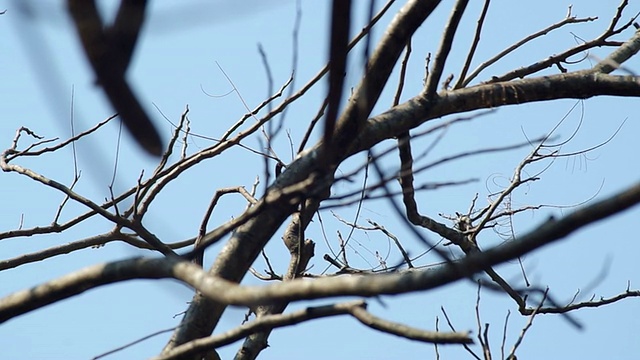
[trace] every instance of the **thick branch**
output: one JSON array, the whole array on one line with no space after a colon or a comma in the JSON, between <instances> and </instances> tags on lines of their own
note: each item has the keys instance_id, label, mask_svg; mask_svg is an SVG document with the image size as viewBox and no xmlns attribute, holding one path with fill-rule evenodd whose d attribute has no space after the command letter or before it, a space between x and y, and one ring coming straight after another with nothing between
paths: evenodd
<instances>
[{"instance_id":1,"label":"thick branch","mask_svg":"<svg viewBox=\"0 0 640 360\"><path fill-rule=\"evenodd\" d=\"M396 63L406 44L418 28L435 9L440 2L439 0L426 1L411 0L398 13L389 26L384 36L380 41L370 60L364 77L358 86L337 122L333 142L337 144L350 144L352 139L357 135L366 124L366 120L377 101ZM333 162L337 164L343 158L341 152L335 152Z\"/></svg>"},{"instance_id":2,"label":"thick branch","mask_svg":"<svg viewBox=\"0 0 640 360\"><path fill-rule=\"evenodd\" d=\"M416 127L430 120L453 114L482 109L495 108L500 106L561 99L585 99L600 95L611 95L625 97L640 96L640 76L619 76L597 73L588 70L584 71L492 84L487 84L451 91L440 92L439 97L429 101L421 94L370 119L354 141L354 146L343 156L346 158L360 151L365 150L378 143Z\"/></svg>"},{"instance_id":3,"label":"thick branch","mask_svg":"<svg viewBox=\"0 0 640 360\"><path fill-rule=\"evenodd\" d=\"M583 208L559 220L551 218L540 226L527 234L481 253L473 254L458 262L450 262L433 269L392 274L330 277L313 280L298 280L261 287L247 287L206 273L198 266L188 261L173 257L154 259L140 258L93 266L33 288L15 293L0 300L0 322L52 303L78 294L95 287L120 281L145 278L149 279L174 278L182 281L196 289L215 303L241 305L250 305L338 296L378 296L382 294L396 294L431 289L470 276L491 266L511 260L558 240L587 225L621 212L640 202L640 182L609 198Z\"/></svg>"},{"instance_id":4,"label":"thick branch","mask_svg":"<svg viewBox=\"0 0 640 360\"><path fill-rule=\"evenodd\" d=\"M405 44L416 30L441 1L427 1L413 0L408 3L394 20L372 56L365 78L357 88L341 117L337 121L333 139L334 143L348 145L358 133L376 102ZM280 201L272 205L269 210L249 221L239 229L223 249L210 272L233 281L239 282L264 246L286 219L295 209L291 204ZM189 324L178 329L165 349L165 352L175 346L210 334L217 323L225 307L196 295L183 319L183 323ZM278 177L269 192L277 192L287 186L294 184L307 177L317 168L318 151L317 149L300 156L285 172ZM339 159L343 158L343 154L337 150L332 156ZM329 196L328 187L326 194L317 198L318 202ZM335 163L335 159L327 159L329 163Z\"/></svg>"}]
</instances>

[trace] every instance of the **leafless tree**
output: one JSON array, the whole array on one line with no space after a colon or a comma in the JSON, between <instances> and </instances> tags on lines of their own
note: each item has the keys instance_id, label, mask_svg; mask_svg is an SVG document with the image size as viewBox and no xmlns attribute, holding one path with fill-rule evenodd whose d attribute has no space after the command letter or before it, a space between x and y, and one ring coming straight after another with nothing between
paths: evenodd
<instances>
[{"instance_id":1,"label":"leafless tree","mask_svg":"<svg viewBox=\"0 0 640 360\"><path fill-rule=\"evenodd\" d=\"M640 37L634 16L625 16L626 0L620 4L599 37L504 73L491 73L492 65L549 32L571 24L585 25L595 18L574 16L570 10L564 19L522 39L471 70L491 3L487 0L477 18L477 25L464 64L454 75L446 76L445 66L469 0L455 0L434 55L412 54L412 37L428 20L441 1L410 0L400 9L377 42L368 35L395 1L370 9L370 23L349 41L351 1L333 0L329 64L297 91L286 94L291 78L262 103L253 108L208 147L193 151L187 146L192 135L187 106L166 146L124 78L145 15L146 1L122 0L113 25L104 26L93 1L68 0L68 9L99 84L131 133L149 153L160 156L154 173L141 175L134 187L103 202L87 198L74 189L79 177L67 185L20 164L26 157L43 157L96 135L114 116L62 142L37 136L37 129L21 127L0 158L0 167L63 193L65 197L51 225L14 229L0 233L0 240L66 232L93 217L111 224L112 230L58 246L0 261L1 271L117 241L163 255L133 258L92 266L0 299L0 320L5 321L94 288L131 279L174 278L196 291L172 337L155 359L217 359L217 348L242 340L236 359L255 359L266 346L270 333L280 327L345 314L378 331L428 343L447 344L464 347L476 358L492 358L487 326L480 321L480 288L512 298L516 311L530 319L511 349L502 341L501 358L515 359L516 351L536 315L557 314L572 323L571 313L586 307L596 307L640 295L630 287L614 297L560 303L545 285L528 282L524 267L522 280L508 281L495 270L496 265L517 259L588 225L629 209L640 201L640 184L635 184L601 200L584 202L565 215L550 217L528 232L515 232L512 219L519 214L535 211L545 205L516 206L512 199L516 191L542 178L545 170L558 158L583 155L594 149L564 152L553 128L542 136L495 147L489 140L482 149L450 155L434 161L414 163L413 143L422 137L444 142L446 129L475 121L502 106L566 99L586 99L596 96L640 97L640 78L623 65L640 50ZM169 244L143 223L152 203L175 180L209 160L227 156L249 138L259 138L266 144L262 150L249 149L265 162L251 190L241 186L217 189L194 237ZM477 337L483 353L477 354L468 346L475 341L469 331L457 331L444 306L442 310L449 328L421 329L381 318L368 311L366 300L339 302L287 312L287 305L305 300L354 296L366 299L383 295L424 292L458 281L477 282ZM472 198L469 210L436 218L420 211L439 212L428 204L420 206L415 192L465 184L475 178L417 183L416 178L439 165L484 154L488 156L515 149L530 149L503 187L489 195L487 206ZM314 259L316 242L305 235L313 218L322 226L322 215L333 209L358 209L369 201L381 201L404 218L404 226L421 245L396 236L386 223L335 218L356 232L380 233L389 238L401 261L394 263L376 251L378 263L365 268L350 261L350 235L338 234L336 251ZM270 141L281 129L276 122L286 109L327 78L329 85L327 97L310 119L305 137L290 142L299 146L294 161L288 162L277 156ZM228 221L211 227L209 221L222 195L238 194L246 200L246 211ZM410 56L427 58L427 70L422 91L401 102ZM365 48L364 65L357 86L349 93L343 81L350 52L357 44ZM226 332L216 331L223 312L231 305L249 308L246 322ZM264 250L267 242L281 238L290 255L289 264L271 264ZM391 75L396 68L400 74L391 107L376 115L372 114L386 85L395 80ZM607 58L579 62L581 69L568 71L567 62L599 46L611 49ZM71 202L83 205L86 211L64 221L59 213ZM342 192L331 192L333 185L352 182L363 178L365 182ZM266 282L261 286L238 285L248 273ZM318 123L323 123L321 141L311 146L310 135ZM368 153L367 161L354 166L345 162L359 153ZM212 261L204 256L206 248L225 243ZM261 255L269 266L265 273L252 268ZM314 270L312 260L332 270ZM384 140L395 140L395 146L381 146ZM259 193L259 182L266 185L263 193Z\"/></svg>"}]
</instances>

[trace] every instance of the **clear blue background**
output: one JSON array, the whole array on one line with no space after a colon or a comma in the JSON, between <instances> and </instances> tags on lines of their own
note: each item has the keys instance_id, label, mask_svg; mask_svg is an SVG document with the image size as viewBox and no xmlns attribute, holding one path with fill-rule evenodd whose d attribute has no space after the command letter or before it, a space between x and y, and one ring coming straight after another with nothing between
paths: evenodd
<instances>
[{"instance_id":1,"label":"clear blue background","mask_svg":"<svg viewBox=\"0 0 640 360\"><path fill-rule=\"evenodd\" d=\"M277 90L291 74L296 1L164 1L151 1L148 19L127 76L166 138L172 129L154 105L175 124L188 103L192 132L217 138L247 111L216 63L220 64L251 109L268 96L266 76L256 45L264 46ZM603 198L640 179L637 108L638 99L603 97L585 101L567 100L502 108L494 113L451 128L432 153L417 162L421 165L458 152L521 142L544 134L569 112L558 133L565 140L579 127L578 135L561 150L571 153L606 141L627 118L621 131L605 146L584 156L558 159L539 181L516 192L512 206L543 204L568 206L527 212L513 219L517 234L533 228L551 214L560 216L587 199ZM70 136L72 87L76 131L86 129L114 113L96 86L61 1L0 1L0 10L8 9L0 18L0 147L9 148L16 129L23 125L48 138ZM102 287L0 324L0 347L3 359L87 359L157 331L176 326L193 293L175 281L135 281ZM523 260L530 280L538 287L548 286L555 298L565 303L580 289L579 300L588 300L592 295L610 297L638 285L638 209L634 209L526 256ZM640 350L639 300L629 299L615 304L572 313L585 328L581 332L557 315L537 317L517 354L519 358L635 359ZM209 200L217 188L242 185L250 188L257 175L263 180L263 159L238 147L195 168L167 187L152 207L144 224L167 243L195 236ZM349 359L436 358L432 346L376 332L345 316L275 330L262 359ZM479 205L484 207L488 193L498 190L530 148L505 153L480 156L438 167L418 178L418 182L480 179L470 185L418 193L419 210L446 223L437 213L466 212L475 193L479 193ZM477 331L474 312L476 287L468 281L427 292L370 300L370 312L387 319L433 330L438 316L441 329L448 329L439 308L443 305L457 329ZM517 2L493 0L473 67L516 41L565 17L570 1ZM594 22L567 26L523 47L480 75L479 81L531 63L598 36L608 26L618 1L573 1L573 15L600 17ZM50 224L63 195L17 174L1 173L0 178L0 231L16 229L24 215L24 228ZM88 249L0 272L0 297L94 264L151 253L115 242L99 249ZM99 203L107 196L114 163L118 127L116 122L77 145L82 179L75 190ZM328 2L303 0L295 88L299 88L324 65L327 51ZM452 2L445 0L413 39L413 52L403 100L421 91L426 53L435 51ZM506 348L510 349L527 319L518 315L515 304L504 295L483 291L480 305L482 322L490 323L491 350L498 359L505 314L511 311ZM92 219L61 234L2 240L0 246L2 260L109 231L109 223ZM354 233L349 256L353 266L376 265L375 251L387 256L389 265L400 260L398 252L381 233ZM156 165L124 134L115 192L134 186L142 168L149 172ZM370 218L395 233L414 256L425 247L409 233L384 200L365 203L358 223ZM291 107L283 123L296 146L325 96L323 83ZM322 213L323 224L315 220L306 234L318 243L311 271L319 273L326 267L321 255L337 248L336 230L346 235L349 229L327 212ZM68 185L73 178L73 164L70 149L35 159L21 159L17 162ZM445 72L458 74L471 40L481 2L470 3ZM108 357L112 359L142 359L158 354L170 335L169 331ZM209 224L214 226L240 214L246 203L238 195L228 195L222 199ZM266 250L277 271L286 270L287 252L276 236ZM231 308L226 311L217 332L237 326L244 317L244 309ZM523 282L516 262L495 268L511 283L521 286ZM291 161L289 140L283 132L275 138L275 151L284 161ZM356 49L346 85L356 86L361 69L361 49ZM612 50L595 48L587 59L568 69L585 69ZM367 2L359 1L352 21L354 33L363 27ZM373 114L383 111L391 104L397 71ZM468 357L459 346L440 347L441 359ZM70 202L61 215L66 221L87 210ZM402 3L397 4L373 31L376 40ZM487 230L480 240L486 246L500 242L499 235ZM414 155L431 145L433 137L414 141ZM223 359L232 358L240 342L218 350ZM190 139L190 152L211 145L211 141ZM112 16L117 1L101 1L105 17ZM382 162L387 171L398 169L394 152ZM335 210L342 217L354 221L355 207ZM344 172L363 162L363 153L346 162ZM623 23L640 9L636 1L624 13ZM624 65L635 72L640 71L640 61L634 58ZM342 183L332 190L338 195L352 188ZM243 144L259 149L255 135ZM422 257L418 264L436 262L436 257ZM388 140L377 147L378 152L395 144ZM267 267L260 258L254 266L259 271ZM632 35L630 30L615 38L624 41ZM217 247L208 252L206 262L211 263ZM288 311L311 304L291 304ZM248 275L246 284L261 283ZM324 304L340 300L328 299L311 303ZM432 242L440 240L427 233Z\"/></svg>"}]
</instances>

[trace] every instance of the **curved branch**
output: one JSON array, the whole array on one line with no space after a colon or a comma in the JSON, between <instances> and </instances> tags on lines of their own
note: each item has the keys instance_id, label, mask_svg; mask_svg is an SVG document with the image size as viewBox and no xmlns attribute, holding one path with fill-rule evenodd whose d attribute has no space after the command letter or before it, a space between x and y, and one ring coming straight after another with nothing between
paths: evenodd
<instances>
[{"instance_id":1,"label":"curved branch","mask_svg":"<svg viewBox=\"0 0 640 360\"><path fill-rule=\"evenodd\" d=\"M400 324L394 324L376 317L366 311L367 304L362 300L308 308L285 314L267 315L228 331L224 333L196 340L179 346L164 354L151 359L154 360L166 360L177 359L183 356L197 355L207 350L226 345L259 331L298 324L309 320L332 316L350 314L364 324L378 330L411 339L431 343L473 343L466 332L431 332L413 328Z\"/></svg>"},{"instance_id":2,"label":"curved branch","mask_svg":"<svg viewBox=\"0 0 640 360\"><path fill-rule=\"evenodd\" d=\"M355 307L363 307L367 305L362 301L354 301L350 302L314 307L308 307L304 309L285 314L266 315L257 319L230 330L223 333L204 338L194 340L174 348L157 357L152 358L152 360L163 360L178 359L187 356L197 355L209 350L229 344L255 333L266 330L271 330L275 328L298 324L305 321L332 316L349 314L351 309Z\"/></svg>"}]
</instances>

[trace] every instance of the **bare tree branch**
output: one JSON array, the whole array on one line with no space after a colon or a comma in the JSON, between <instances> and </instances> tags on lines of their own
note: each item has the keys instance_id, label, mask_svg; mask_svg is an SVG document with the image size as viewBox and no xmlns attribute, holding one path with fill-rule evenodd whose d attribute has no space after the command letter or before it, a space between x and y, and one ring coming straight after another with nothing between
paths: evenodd
<instances>
[{"instance_id":1,"label":"bare tree branch","mask_svg":"<svg viewBox=\"0 0 640 360\"><path fill-rule=\"evenodd\" d=\"M436 93L438 84L441 78L448 55L451 49L455 34L458 28L460 21L468 3L468 0L458 0L455 5L452 11L449 19L444 31L438 51L436 54L424 91L426 98L432 98Z\"/></svg>"},{"instance_id":2,"label":"bare tree branch","mask_svg":"<svg viewBox=\"0 0 640 360\"><path fill-rule=\"evenodd\" d=\"M581 18L572 17L570 13L564 19L557 23L551 25L533 34L529 35L478 66L468 77L464 78L461 77L458 84L456 84L455 88L465 87L485 69L512 52L529 42L537 38L545 35L554 30L562 27L568 24L579 23L594 21L598 18L591 17ZM568 51L562 54L564 56L556 56L555 59L561 59L563 60L575 54L604 43L604 38L597 43L584 44ZM539 69L532 72L535 72L541 70L541 68Z\"/></svg>"},{"instance_id":3,"label":"bare tree branch","mask_svg":"<svg viewBox=\"0 0 640 360\"><path fill-rule=\"evenodd\" d=\"M245 287L219 277L209 275L196 265L178 258L147 259L139 258L90 267L28 290L20 291L0 300L0 321L4 321L32 310L85 291L91 288L115 282L139 278L157 279L171 277L185 282L216 303L240 305L263 304L276 301L288 301L350 295L363 296L377 296L383 294L395 294L434 288L469 276L490 266L513 259L560 239L582 227L627 209L640 202L640 182L615 195L580 209L558 220L551 218L532 231L514 240L480 253L473 254L458 262L449 262L437 268L421 271L412 271L399 274L390 274L321 278L313 281L297 280L261 287Z\"/></svg>"},{"instance_id":4,"label":"bare tree branch","mask_svg":"<svg viewBox=\"0 0 640 360\"><path fill-rule=\"evenodd\" d=\"M640 290L631 290L627 289L626 291L610 298L601 298L598 300L588 301L577 303L573 303L565 306L557 307L544 307L540 306L537 308L527 308L520 312L524 315L531 315L536 312L542 314L561 314L585 308L594 308L614 303L627 298L634 297L640 297Z\"/></svg>"},{"instance_id":5,"label":"bare tree branch","mask_svg":"<svg viewBox=\"0 0 640 360\"><path fill-rule=\"evenodd\" d=\"M405 7L400 16L396 17L379 45L378 49L386 49L373 52L366 78L354 93L351 101L337 122L334 141L340 144L349 144L361 127L380 94L405 44L413 33L435 8L440 1L411 1ZM296 208L285 202L280 201L274 203L269 214L249 220L246 224L240 227L229 241L211 269L211 273L236 282L242 278L263 247L283 222ZM179 328L165 350L166 351L177 345L210 334L223 311L224 305L216 304L197 295L182 321L196 321L197 325L187 328ZM302 155L287 170L276 179L268 192L276 192L307 177L312 172L307 170L317 167L318 154L315 150ZM306 206L313 212L317 206ZM328 159L331 164L335 163L334 159ZM329 196L325 194L316 201Z\"/></svg>"},{"instance_id":6,"label":"bare tree branch","mask_svg":"<svg viewBox=\"0 0 640 360\"><path fill-rule=\"evenodd\" d=\"M332 316L350 314L351 308L356 307L362 307L367 305L362 301L348 302L316 307L311 307L285 314L265 315L226 332L208 337L198 339L176 347L169 351L157 357L151 358L154 360L163 360L178 359L184 356L189 356L196 355L215 348L230 344L257 332L274 329L279 327L288 326L315 319Z\"/></svg>"},{"instance_id":7,"label":"bare tree branch","mask_svg":"<svg viewBox=\"0 0 640 360\"><path fill-rule=\"evenodd\" d=\"M279 91L252 109L227 76L246 113L219 138L191 134L187 107L178 122L173 132L166 151L151 121L133 93L125 77L145 20L147 0L121 0L113 24L104 25L94 1L67 0L68 10L98 82L130 131L148 152L163 156L150 177L141 172L136 185L118 196L110 187L110 202L99 203L80 193L76 184L80 178L76 169L71 186L18 164L16 158L55 152L96 131L102 124L62 142L41 137L26 127L19 129L10 148L0 155L0 168L7 172L16 172L66 195L52 225L23 229L22 218L17 230L0 233L0 239L62 232L96 215L114 224L111 231L0 261L0 270L115 241L123 241L133 247L160 251L165 257L129 259L93 266L0 299L0 323L12 318L103 285L134 279L174 278L197 292L159 359L220 359L215 348L245 338L235 358L254 359L265 349L272 329L322 317L349 314L370 328L422 342L462 344L472 356L479 358L466 344L472 342L468 333L444 333L427 331L379 318L366 311L366 304L361 301L283 313L291 302L345 296L372 297L429 290L463 279L475 280L491 289L506 292L517 303L520 314L533 314L508 358L515 358L515 351L536 314L547 313L563 314L586 307L597 307L640 295L632 289L610 298L591 299L562 306L544 291L543 300L534 308L528 307L528 293L543 293L542 287L515 289L496 272L493 267L543 247L593 223L619 213L640 203L640 182L599 202L585 202L563 218L550 217L526 234L498 234L504 242L488 249L478 247L477 234L484 229L499 229L513 214L544 205L533 205L512 209L510 197L515 188L539 176L521 177L524 166L540 159L576 154L539 154L545 140L521 163L508 187L490 195L490 204L481 211L476 210L477 192L467 213L446 217L456 222L451 227L419 213L415 192L468 183L476 178L414 184L414 176L458 159L531 145L527 143L459 151L414 168L410 142L421 134L413 130L427 122L435 122L424 134L434 133L438 144L449 125L463 120L480 121L476 113L452 120L442 117L483 109L560 99L582 99L604 95L640 97L640 77L621 65L640 51L640 31L624 42L610 40L634 24L635 16L628 23L618 24L629 1L622 0L608 28L599 37L541 61L467 88L481 71L532 40L568 24L595 20L571 16L571 6L565 19L531 35L488 60L467 76L491 0L486 0L465 62L453 90L449 87L454 75L447 78L440 92L437 87L447 66L447 59L468 0L455 0L430 71L428 62L424 90L401 104L413 36L441 1L408 0L397 13L368 58L371 35L366 38L364 72L343 111L339 113L348 52L366 36L395 1L388 1L375 17L373 0L369 5L369 24L348 43L351 1L334 1L329 64L294 95L293 74ZM242 187L218 189L202 219L197 237L167 245L142 223L156 197L172 182L197 165L238 147L260 157L264 165L264 196L255 199L257 180L251 193ZM286 110L329 72L329 93L302 138L298 153L294 153L293 133L286 129L292 160L288 165L275 153L281 151L271 140L282 130ZM334 251L328 240L327 269L312 273L315 242L304 237L313 218L319 219L322 232L326 233L320 210L358 203L347 237L338 232L339 250ZM383 226L371 221L373 228L358 225L364 201L386 197L407 225L426 246L418 256ZM249 202L238 217L208 229L209 219L222 194L239 191ZM380 230L391 239L402 256L398 264L387 267L393 244L387 240L387 255L374 252L352 235L355 230ZM614 51L590 69L570 72L563 67L571 57L599 46L616 46ZM250 307L245 322L254 313L257 319L222 334L211 335L228 305ZM287 271L275 270L265 252L265 245L280 233L290 256ZM391 108L371 117L392 72L399 69L400 76ZM491 359L489 325L480 322L480 287L476 304L477 336L485 358ZM400 172L383 170L381 164L396 147L376 149L383 141L396 138L400 157ZM202 255L208 247L229 237L209 270L202 269ZM57 219L68 200L90 210L69 221ZM308 138L327 110L323 138L307 149ZM187 141L199 136L214 144L187 154ZM259 286L238 285L248 271L271 283ZM252 267L261 252L269 266L263 276ZM416 228L422 227L444 238L433 244ZM535 73L556 64L561 74L533 77ZM268 94L274 93L271 70L263 51L263 60L268 73ZM370 155L354 168L349 158L363 151ZM297 36L300 12L299 7L294 32L294 70L297 63ZM430 254L437 253L445 262L422 265ZM377 183L369 183L369 165L376 167ZM369 267L359 266L346 250L355 252ZM446 239L462 249L463 256L455 249L438 245ZM33 137L32 143L17 149L21 136ZM287 96L277 107L271 104L291 85ZM181 156L174 156L174 147L182 139L184 143ZM174 249L193 245L193 249L179 257ZM400 210L395 200L401 194L406 211ZM400 180L401 189L388 190L395 180ZM352 242L358 242L369 254L361 253ZM325 275L330 266L338 267L334 274ZM610 75L616 68L629 75ZM246 144L257 139L260 149ZM501 352L506 343L506 321ZM420 157L431 153L433 144ZM494 282L484 281L485 272ZM275 160L276 177L271 177ZM397 63L405 48L404 60Z\"/></svg>"},{"instance_id":8,"label":"bare tree branch","mask_svg":"<svg viewBox=\"0 0 640 360\"><path fill-rule=\"evenodd\" d=\"M471 46L469 50L464 64L458 79L456 83L453 88L457 89L464 86L463 84L472 61L480 39L482 30L488 9L490 4L490 0L485 0L483 8L477 22L474 39Z\"/></svg>"}]
</instances>

